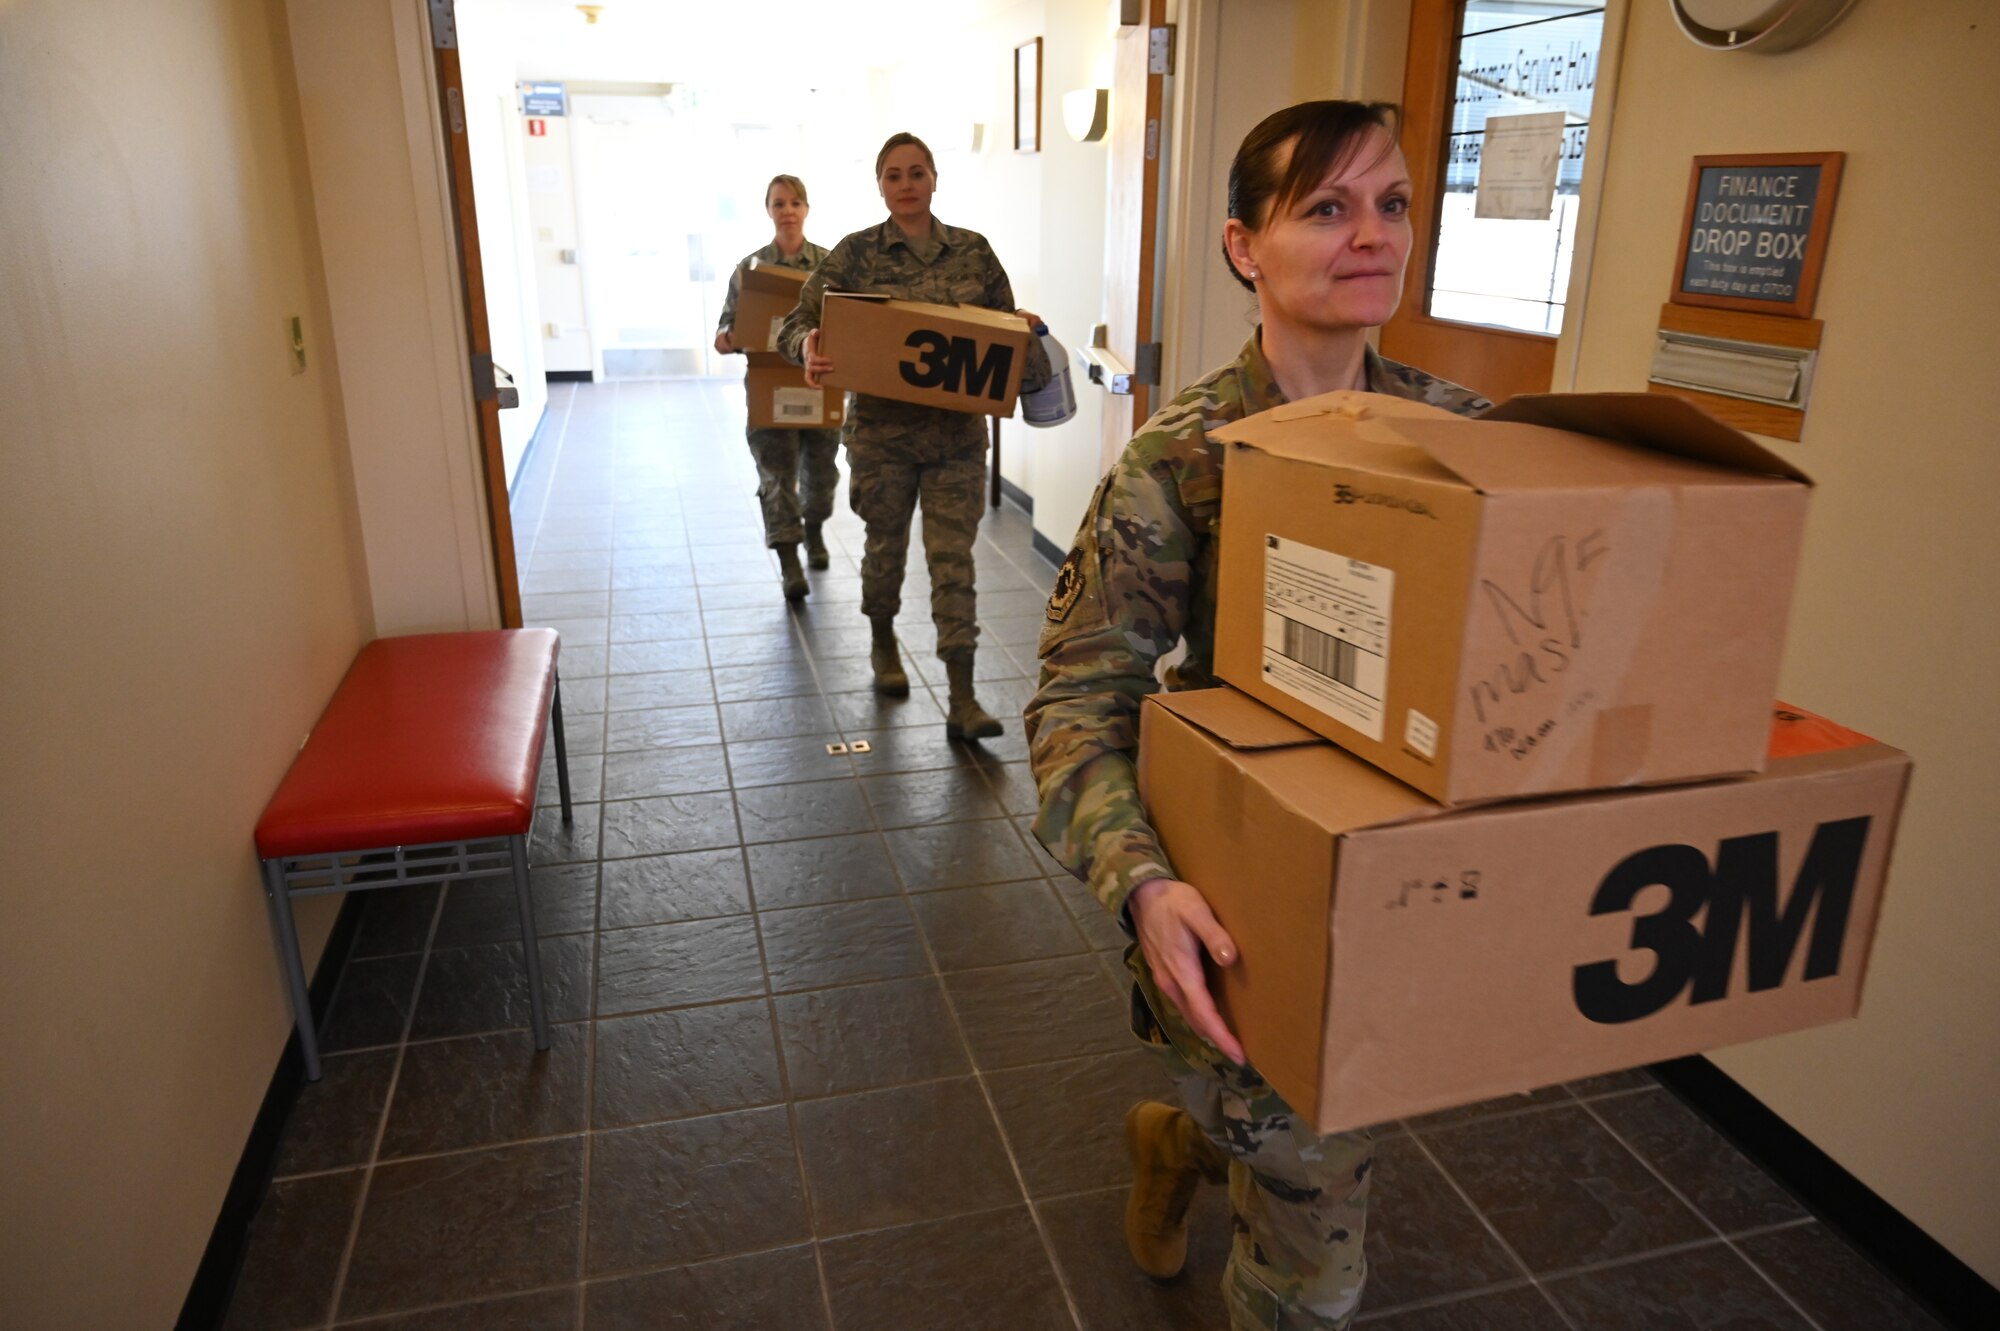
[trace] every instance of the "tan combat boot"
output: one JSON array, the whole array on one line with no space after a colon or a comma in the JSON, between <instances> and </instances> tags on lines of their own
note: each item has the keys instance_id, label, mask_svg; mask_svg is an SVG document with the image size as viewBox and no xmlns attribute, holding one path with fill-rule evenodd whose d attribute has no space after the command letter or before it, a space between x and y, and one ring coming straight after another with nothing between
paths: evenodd
<instances>
[{"instance_id":1,"label":"tan combat boot","mask_svg":"<svg viewBox=\"0 0 2000 1331\"><path fill-rule=\"evenodd\" d=\"M1221 1182L1227 1179L1227 1157L1202 1133L1192 1117L1183 1110L1158 1102L1147 1101L1134 1105L1125 1118L1126 1136L1135 1176L1125 1211L1125 1234L1129 1252L1140 1269L1156 1280L1171 1280L1180 1274L1186 1262L1188 1239L1187 1212L1200 1181Z\"/></svg>"},{"instance_id":2,"label":"tan combat boot","mask_svg":"<svg viewBox=\"0 0 2000 1331\"><path fill-rule=\"evenodd\" d=\"M947 738L952 740L990 738L999 736L1003 730L1001 723L982 708L974 696L973 679L974 656L970 650L946 658L948 685Z\"/></svg>"},{"instance_id":3,"label":"tan combat boot","mask_svg":"<svg viewBox=\"0 0 2000 1331\"><path fill-rule=\"evenodd\" d=\"M887 618L872 618L873 638L870 658L876 692L889 696L907 696L909 692L909 680L901 664L892 620Z\"/></svg>"},{"instance_id":4,"label":"tan combat boot","mask_svg":"<svg viewBox=\"0 0 2000 1331\"><path fill-rule=\"evenodd\" d=\"M824 540L821 523L808 523L805 527L805 545L808 566L815 570L827 570L830 566L829 552Z\"/></svg>"},{"instance_id":5,"label":"tan combat boot","mask_svg":"<svg viewBox=\"0 0 2000 1331\"><path fill-rule=\"evenodd\" d=\"M810 587L799 561L797 545L793 544L781 544L775 547L780 565L784 598L788 601L800 601L810 594Z\"/></svg>"}]
</instances>

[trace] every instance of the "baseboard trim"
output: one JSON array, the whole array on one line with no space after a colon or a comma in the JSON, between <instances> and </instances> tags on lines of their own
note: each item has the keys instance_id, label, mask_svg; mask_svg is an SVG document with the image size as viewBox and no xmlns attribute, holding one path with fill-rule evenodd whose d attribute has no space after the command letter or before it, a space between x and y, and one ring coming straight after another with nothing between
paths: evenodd
<instances>
[{"instance_id":1,"label":"baseboard trim","mask_svg":"<svg viewBox=\"0 0 2000 1331\"><path fill-rule=\"evenodd\" d=\"M516 463L513 475L508 484L508 494L510 506L521 478L525 475L533 458L537 446L550 420L549 403L545 400L536 426Z\"/></svg>"},{"instance_id":2,"label":"baseboard trim","mask_svg":"<svg viewBox=\"0 0 2000 1331\"><path fill-rule=\"evenodd\" d=\"M1861 1252L1942 1322L1970 1331L2000 1326L2000 1291L1707 1059L1697 1056L1655 1065L1650 1069L1659 1080Z\"/></svg>"},{"instance_id":3,"label":"baseboard trim","mask_svg":"<svg viewBox=\"0 0 2000 1331\"><path fill-rule=\"evenodd\" d=\"M545 379L549 382L576 382L589 383L594 381L594 372L589 370L559 370L545 372Z\"/></svg>"},{"instance_id":4,"label":"baseboard trim","mask_svg":"<svg viewBox=\"0 0 2000 1331\"><path fill-rule=\"evenodd\" d=\"M1032 518L1034 509L1034 499L1030 494L1003 475L1000 479L1000 486L1003 497L1010 500Z\"/></svg>"},{"instance_id":5,"label":"baseboard trim","mask_svg":"<svg viewBox=\"0 0 2000 1331\"><path fill-rule=\"evenodd\" d=\"M1057 545L1037 529L1033 534L1032 545L1033 549L1054 565L1060 566L1068 556L1068 551Z\"/></svg>"},{"instance_id":6,"label":"baseboard trim","mask_svg":"<svg viewBox=\"0 0 2000 1331\"><path fill-rule=\"evenodd\" d=\"M175 1331L217 1331L222 1326L247 1249L250 1225L269 1187L285 1123L305 1083L303 1057L295 1028L283 1049L177 1321ZM316 969L308 994L316 1026L322 1030L332 993L358 930L362 893L347 893ZM283 1002L282 990L273 989L272 1001Z\"/></svg>"}]
</instances>

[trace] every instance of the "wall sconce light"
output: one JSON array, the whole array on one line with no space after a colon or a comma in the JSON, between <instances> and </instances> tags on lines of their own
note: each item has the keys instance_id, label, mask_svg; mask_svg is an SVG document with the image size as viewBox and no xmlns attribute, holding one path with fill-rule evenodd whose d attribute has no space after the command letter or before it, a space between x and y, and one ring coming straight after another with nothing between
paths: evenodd
<instances>
[{"instance_id":1,"label":"wall sconce light","mask_svg":"<svg viewBox=\"0 0 2000 1331\"><path fill-rule=\"evenodd\" d=\"M574 6L583 16L587 25L594 25L598 23L599 17L605 6L601 4L578 4Z\"/></svg>"},{"instance_id":2,"label":"wall sconce light","mask_svg":"<svg viewBox=\"0 0 2000 1331\"><path fill-rule=\"evenodd\" d=\"M1086 88L1065 93L1062 98L1062 118L1069 137L1079 142L1096 142L1104 139L1108 126L1108 90L1101 88Z\"/></svg>"}]
</instances>

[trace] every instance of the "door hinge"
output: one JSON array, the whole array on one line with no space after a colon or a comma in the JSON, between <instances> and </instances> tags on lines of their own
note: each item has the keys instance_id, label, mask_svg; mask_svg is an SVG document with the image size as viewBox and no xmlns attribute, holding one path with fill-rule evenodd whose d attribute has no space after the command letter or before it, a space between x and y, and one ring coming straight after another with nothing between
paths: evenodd
<instances>
[{"instance_id":1,"label":"door hinge","mask_svg":"<svg viewBox=\"0 0 2000 1331\"><path fill-rule=\"evenodd\" d=\"M1174 41L1175 25L1149 28L1148 74L1169 75L1173 74Z\"/></svg>"},{"instance_id":2,"label":"door hinge","mask_svg":"<svg viewBox=\"0 0 2000 1331\"><path fill-rule=\"evenodd\" d=\"M455 22L455 0L429 0L429 12L434 49L456 49L458 45Z\"/></svg>"},{"instance_id":3,"label":"door hinge","mask_svg":"<svg viewBox=\"0 0 2000 1331\"><path fill-rule=\"evenodd\" d=\"M1135 349L1133 377L1139 383L1156 386L1161 382L1162 343L1157 342L1140 343Z\"/></svg>"},{"instance_id":4,"label":"door hinge","mask_svg":"<svg viewBox=\"0 0 2000 1331\"><path fill-rule=\"evenodd\" d=\"M511 375L503 368L496 366L490 355L474 354L470 360L471 377L476 401L495 400L501 409L517 408L519 404L518 390Z\"/></svg>"}]
</instances>

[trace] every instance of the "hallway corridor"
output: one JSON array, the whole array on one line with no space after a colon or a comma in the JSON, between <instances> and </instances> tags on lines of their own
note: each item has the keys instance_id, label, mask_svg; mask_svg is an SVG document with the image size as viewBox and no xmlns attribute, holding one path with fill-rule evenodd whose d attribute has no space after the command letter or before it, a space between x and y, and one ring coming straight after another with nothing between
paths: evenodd
<instances>
[{"instance_id":1,"label":"hallway corridor","mask_svg":"<svg viewBox=\"0 0 2000 1331\"><path fill-rule=\"evenodd\" d=\"M323 1030L327 1070L294 1111L226 1325L233 1331L364 1325L386 1331L794 1331L1222 1330L1218 1281L1231 1227L1220 1189L1199 1198L1190 1271L1175 1285L1149 1283L1123 1253L1124 1109L1140 1096L1172 1098L1163 1074L1128 1034L1121 934L1097 903L1037 847L1027 826L1035 802L1020 725L1052 568L1013 507L988 516L978 548L981 698L1008 730L984 747L947 744L921 555L913 556L901 625L913 696L889 701L872 695L857 570L861 527L842 502L827 532L834 559L803 606L787 607L762 539L735 382L554 384L548 418L515 492L516 538L527 622L557 626L577 819L560 826L551 751L534 841L534 890L555 1040L535 1057L508 882L372 892ZM1380 1133L1365 1324L1391 1331L1637 1331L1700 1328L1873 1331L1937 1324L1645 1073L1632 1072L1385 1127Z\"/></svg>"}]
</instances>

